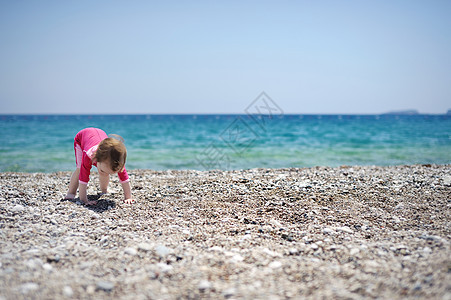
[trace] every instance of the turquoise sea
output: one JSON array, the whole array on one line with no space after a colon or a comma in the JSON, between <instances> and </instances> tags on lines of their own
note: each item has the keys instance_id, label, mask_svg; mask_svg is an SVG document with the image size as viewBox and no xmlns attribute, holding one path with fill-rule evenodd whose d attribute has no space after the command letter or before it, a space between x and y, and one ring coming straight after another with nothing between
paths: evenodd
<instances>
[{"instance_id":1,"label":"turquoise sea","mask_svg":"<svg viewBox=\"0 0 451 300\"><path fill-rule=\"evenodd\" d=\"M451 164L451 115L283 115L279 116L261 115L0 115L0 171L45 172L74 170L75 165L73 138L78 131L87 127L98 127L109 133L116 133L123 137L128 150L127 169L195 169L199 170L216 169L278 168L295 167L359 165L440 164Z\"/></svg>"}]
</instances>

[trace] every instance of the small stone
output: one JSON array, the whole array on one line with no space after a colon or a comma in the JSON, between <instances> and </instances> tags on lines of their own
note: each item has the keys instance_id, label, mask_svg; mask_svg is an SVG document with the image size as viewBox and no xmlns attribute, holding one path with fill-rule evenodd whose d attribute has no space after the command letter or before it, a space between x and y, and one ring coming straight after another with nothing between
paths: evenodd
<instances>
[{"instance_id":1,"label":"small stone","mask_svg":"<svg viewBox=\"0 0 451 300\"><path fill-rule=\"evenodd\" d=\"M270 256L275 257L282 256L279 253L272 251L267 248L264 248L263 250L263 254L264 253Z\"/></svg>"},{"instance_id":2,"label":"small stone","mask_svg":"<svg viewBox=\"0 0 451 300\"><path fill-rule=\"evenodd\" d=\"M451 186L451 176L449 175L447 175L443 177L443 184L447 186Z\"/></svg>"},{"instance_id":3,"label":"small stone","mask_svg":"<svg viewBox=\"0 0 451 300\"><path fill-rule=\"evenodd\" d=\"M106 281L99 281L96 286L96 290L102 290L107 292L111 292L113 290L114 286L114 284L110 282Z\"/></svg>"},{"instance_id":4,"label":"small stone","mask_svg":"<svg viewBox=\"0 0 451 300\"><path fill-rule=\"evenodd\" d=\"M204 291L207 290L211 288L211 284L210 282L206 280L202 280L202 282L201 280L198 286L198 288L200 291Z\"/></svg>"},{"instance_id":5,"label":"small stone","mask_svg":"<svg viewBox=\"0 0 451 300\"><path fill-rule=\"evenodd\" d=\"M329 246L329 250L334 251L338 249L340 247L338 245L334 244L333 244Z\"/></svg>"},{"instance_id":6,"label":"small stone","mask_svg":"<svg viewBox=\"0 0 451 300\"><path fill-rule=\"evenodd\" d=\"M60 257L58 254L54 254L56 255L51 255L47 257L47 262L50 263L52 262L57 263L59 262L61 258Z\"/></svg>"},{"instance_id":7,"label":"small stone","mask_svg":"<svg viewBox=\"0 0 451 300\"><path fill-rule=\"evenodd\" d=\"M401 201L401 203L397 204L395 207L396 210L400 210L404 209L404 205Z\"/></svg>"},{"instance_id":8,"label":"small stone","mask_svg":"<svg viewBox=\"0 0 451 300\"><path fill-rule=\"evenodd\" d=\"M130 248L125 248L124 251L124 253L129 255L133 256L137 255L137 250L134 248L128 247Z\"/></svg>"},{"instance_id":9,"label":"small stone","mask_svg":"<svg viewBox=\"0 0 451 300\"><path fill-rule=\"evenodd\" d=\"M167 256L168 254L172 252L172 249L169 248L163 245L158 245L155 247L155 251L157 255L163 258Z\"/></svg>"},{"instance_id":10,"label":"small stone","mask_svg":"<svg viewBox=\"0 0 451 300\"><path fill-rule=\"evenodd\" d=\"M53 268L51 264L47 263L44 263L46 264L42 264L44 265L42 266L44 270L48 272L52 271Z\"/></svg>"},{"instance_id":11,"label":"small stone","mask_svg":"<svg viewBox=\"0 0 451 300\"><path fill-rule=\"evenodd\" d=\"M67 297L72 297L73 295L73 291L71 287L69 286L64 286L63 291L62 291L64 296Z\"/></svg>"},{"instance_id":12,"label":"small stone","mask_svg":"<svg viewBox=\"0 0 451 300\"><path fill-rule=\"evenodd\" d=\"M154 246L148 243L144 242L139 244L138 245L138 249L146 252L151 251L153 247Z\"/></svg>"},{"instance_id":13,"label":"small stone","mask_svg":"<svg viewBox=\"0 0 451 300\"><path fill-rule=\"evenodd\" d=\"M279 228L283 226L282 225L279 221L275 219L271 219L270 222L270 224L274 226L275 227Z\"/></svg>"},{"instance_id":14,"label":"small stone","mask_svg":"<svg viewBox=\"0 0 451 300\"><path fill-rule=\"evenodd\" d=\"M315 243L313 243L310 245L311 249L316 250L320 247Z\"/></svg>"},{"instance_id":15,"label":"small stone","mask_svg":"<svg viewBox=\"0 0 451 300\"><path fill-rule=\"evenodd\" d=\"M160 269L161 273L166 273L172 270L173 268L172 266L165 263L157 263L156 266Z\"/></svg>"},{"instance_id":16,"label":"small stone","mask_svg":"<svg viewBox=\"0 0 451 300\"><path fill-rule=\"evenodd\" d=\"M245 259L239 254L235 254L231 257L230 262L233 263L238 263L243 261Z\"/></svg>"},{"instance_id":17,"label":"small stone","mask_svg":"<svg viewBox=\"0 0 451 300\"><path fill-rule=\"evenodd\" d=\"M286 240L292 242L290 241L294 241L294 239L292 235L291 234L283 233L281 236L282 238Z\"/></svg>"},{"instance_id":18,"label":"small stone","mask_svg":"<svg viewBox=\"0 0 451 300\"><path fill-rule=\"evenodd\" d=\"M350 233L348 234L353 234L354 232L353 230L346 226L342 226L344 227L337 227L336 230L341 232Z\"/></svg>"},{"instance_id":19,"label":"small stone","mask_svg":"<svg viewBox=\"0 0 451 300\"><path fill-rule=\"evenodd\" d=\"M289 248L289 254L291 255L295 255L299 254L299 250L295 248L291 248L290 250Z\"/></svg>"},{"instance_id":20,"label":"small stone","mask_svg":"<svg viewBox=\"0 0 451 300\"><path fill-rule=\"evenodd\" d=\"M88 294L92 294L94 293L96 289L93 285L90 285L86 287L86 293Z\"/></svg>"},{"instance_id":21,"label":"small stone","mask_svg":"<svg viewBox=\"0 0 451 300\"><path fill-rule=\"evenodd\" d=\"M334 232L333 229L327 227L325 228L324 228L322 232L325 234L332 234Z\"/></svg>"},{"instance_id":22,"label":"small stone","mask_svg":"<svg viewBox=\"0 0 451 300\"><path fill-rule=\"evenodd\" d=\"M218 246L214 246L209 249L211 251L215 251L222 252L223 250L224 249Z\"/></svg>"},{"instance_id":23,"label":"small stone","mask_svg":"<svg viewBox=\"0 0 451 300\"><path fill-rule=\"evenodd\" d=\"M24 211L25 208L23 208L25 207L19 204L15 205L11 210L12 212L16 214L21 212Z\"/></svg>"},{"instance_id":24,"label":"small stone","mask_svg":"<svg viewBox=\"0 0 451 300\"><path fill-rule=\"evenodd\" d=\"M353 256L357 255L360 251L360 249L358 248L352 248L350 251L350 255Z\"/></svg>"},{"instance_id":25,"label":"small stone","mask_svg":"<svg viewBox=\"0 0 451 300\"><path fill-rule=\"evenodd\" d=\"M271 262L268 266L269 268L273 269L277 269L281 267L282 267L282 263L279 261L275 261Z\"/></svg>"},{"instance_id":26,"label":"small stone","mask_svg":"<svg viewBox=\"0 0 451 300\"><path fill-rule=\"evenodd\" d=\"M229 288L223 291L223 295L225 298L229 298L234 296L236 294L236 290L233 288Z\"/></svg>"},{"instance_id":27,"label":"small stone","mask_svg":"<svg viewBox=\"0 0 451 300\"><path fill-rule=\"evenodd\" d=\"M119 220L118 225L121 226L125 226L123 227L129 226L129 222L128 222L125 220Z\"/></svg>"},{"instance_id":28,"label":"small stone","mask_svg":"<svg viewBox=\"0 0 451 300\"><path fill-rule=\"evenodd\" d=\"M29 268L35 270L42 266L43 264L41 260L39 259L29 259L29 260L25 262L25 265Z\"/></svg>"},{"instance_id":29,"label":"small stone","mask_svg":"<svg viewBox=\"0 0 451 300\"><path fill-rule=\"evenodd\" d=\"M364 271L367 273L376 273L377 270L379 266L380 265L376 262L371 260L367 260L364 265Z\"/></svg>"},{"instance_id":30,"label":"small stone","mask_svg":"<svg viewBox=\"0 0 451 300\"><path fill-rule=\"evenodd\" d=\"M40 286L36 283L30 282L26 283L25 283L20 286L20 289L23 294L26 294L33 291L37 290L39 287Z\"/></svg>"}]
</instances>

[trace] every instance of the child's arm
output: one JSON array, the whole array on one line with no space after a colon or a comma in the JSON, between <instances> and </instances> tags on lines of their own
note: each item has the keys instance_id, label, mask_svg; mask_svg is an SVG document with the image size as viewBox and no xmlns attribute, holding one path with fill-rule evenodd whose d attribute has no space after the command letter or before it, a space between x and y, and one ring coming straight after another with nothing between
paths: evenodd
<instances>
[{"instance_id":1,"label":"child's arm","mask_svg":"<svg viewBox=\"0 0 451 300\"><path fill-rule=\"evenodd\" d=\"M127 181L121 183L124 193L124 202L128 204L135 202L135 199L132 198L131 189L130 183Z\"/></svg>"},{"instance_id":2,"label":"child's arm","mask_svg":"<svg viewBox=\"0 0 451 300\"><path fill-rule=\"evenodd\" d=\"M86 204L87 205L94 205L98 203L95 201L89 201L87 197L87 184L80 183L79 186L79 196L80 200Z\"/></svg>"}]
</instances>

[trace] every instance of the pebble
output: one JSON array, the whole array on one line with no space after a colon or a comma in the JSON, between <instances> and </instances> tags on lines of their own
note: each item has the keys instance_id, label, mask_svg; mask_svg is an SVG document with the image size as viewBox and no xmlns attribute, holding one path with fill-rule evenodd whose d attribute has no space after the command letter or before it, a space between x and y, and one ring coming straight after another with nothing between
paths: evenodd
<instances>
[{"instance_id":1,"label":"pebble","mask_svg":"<svg viewBox=\"0 0 451 300\"><path fill-rule=\"evenodd\" d=\"M271 219L270 222L270 224L277 228L281 228L282 226L282 225L279 221L275 219Z\"/></svg>"},{"instance_id":2,"label":"pebble","mask_svg":"<svg viewBox=\"0 0 451 300\"><path fill-rule=\"evenodd\" d=\"M146 252L151 251L153 249L153 245L149 243L143 242L137 245L138 249Z\"/></svg>"},{"instance_id":3,"label":"pebble","mask_svg":"<svg viewBox=\"0 0 451 300\"><path fill-rule=\"evenodd\" d=\"M443 179L443 184L446 186L451 186L451 175L446 175L448 176L444 176Z\"/></svg>"},{"instance_id":4,"label":"pebble","mask_svg":"<svg viewBox=\"0 0 451 300\"><path fill-rule=\"evenodd\" d=\"M423 253L428 254L430 254L432 251L433 250L429 247L424 247L423 249Z\"/></svg>"},{"instance_id":5,"label":"pebble","mask_svg":"<svg viewBox=\"0 0 451 300\"><path fill-rule=\"evenodd\" d=\"M53 269L52 265L48 263L46 263L42 265L43 269L48 272L52 271Z\"/></svg>"},{"instance_id":6,"label":"pebble","mask_svg":"<svg viewBox=\"0 0 451 300\"><path fill-rule=\"evenodd\" d=\"M358 248L351 248L350 251L350 255L353 256L357 255L360 251L360 249Z\"/></svg>"},{"instance_id":7,"label":"pebble","mask_svg":"<svg viewBox=\"0 0 451 300\"><path fill-rule=\"evenodd\" d=\"M282 267L282 263L279 261L274 261L272 262L267 266L272 269L277 269Z\"/></svg>"},{"instance_id":8,"label":"pebble","mask_svg":"<svg viewBox=\"0 0 451 300\"><path fill-rule=\"evenodd\" d=\"M214 246L209 249L211 251L215 251L222 252L223 250L224 249L218 246Z\"/></svg>"},{"instance_id":9,"label":"pebble","mask_svg":"<svg viewBox=\"0 0 451 300\"><path fill-rule=\"evenodd\" d=\"M372 260L368 260L364 262L364 271L368 273L376 273L378 268L379 268L379 264L376 262Z\"/></svg>"},{"instance_id":10,"label":"pebble","mask_svg":"<svg viewBox=\"0 0 451 300\"><path fill-rule=\"evenodd\" d=\"M402 203L397 204L394 209L396 210L400 210L404 209L405 206L404 203L400 202Z\"/></svg>"},{"instance_id":11,"label":"pebble","mask_svg":"<svg viewBox=\"0 0 451 300\"><path fill-rule=\"evenodd\" d=\"M173 268L172 266L165 263L157 263L156 265L159 270L163 273L166 273L172 270Z\"/></svg>"},{"instance_id":12,"label":"pebble","mask_svg":"<svg viewBox=\"0 0 451 300\"><path fill-rule=\"evenodd\" d=\"M96 286L92 285L88 285L86 288L86 293L90 295L94 294L94 293L96 290Z\"/></svg>"},{"instance_id":13,"label":"pebble","mask_svg":"<svg viewBox=\"0 0 451 300\"><path fill-rule=\"evenodd\" d=\"M12 212L18 214L16 213L20 213L24 211L25 209L25 207L19 204L15 205L11 210Z\"/></svg>"},{"instance_id":14,"label":"pebble","mask_svg":"<svg viewBox=\"0 0 451 300\"><path fill-rule=\"evenodd\" d=\"M210 289L212 285L208 280L201 280L198 285L198 289L201 291L205 291Z\"/></svg>"},{"instance_id":15,"label":"pebble","mask_svg":"<svg viewBox=\"0 0 451 300\"><path fill-rule=\"evenodd\" d=\"M292 255L297 255L299 252L299 250L295 248L290 248L289 250L289 254Z\"/></svg>"},{"instance_id":16,"label":"pebble","mask_svg":"<svg viewBox=\"0 0 451 300\"><path fill-rule=\"evenodd\" d=\"M355 233L354 232L354 231L348 227L344 226L342 227L337 227L335 228L337 232L338 231L343 232L351 234Z\"/></svg>"},{"instance_id":17,"label":"pebble","mask_svg":"<svg viewBox=\"0 0 451 300\"><path fill-rule=\"evenodd\" d=\"M136 249L134 248L128 247L130 248L125 248L124 251L124 253L132 256L138 255L136 254L138 253Z\"/></svg>"},{"instance_id":18,"label":"pebble","mask_svg":"<svg viewBox=\"0 0 451 300\"><path fill-rule=\"evenodd\" d=\"M236 293L236 289L234 288L228 288L224 290L222 294L226 299L229 298L233 297Z\"/></svg>"},{"instance_id":19,"label":"pebble","mask_svg":"<svg viewBox=\"0 0 451 300\"><path fill-rule=\"evenodd\" d=\"M20 286L20 291L24 294L28 294L28 293L39 289L39 285L37 283L31 282L27 282L29 283L25 283Z\"/></svg>"},{"instance_id":20,"label":"pebble","mask_svg":"<svg viewBox=\"0 0 451 300\"><path fill-rule=\"evenodd\" d=\"M66 297L70 297L69 298L73 296L73 291L71 287L69 286L64 286L63 288L63 292L62 290L64 296Z\"/></svg>"},{"instance_id":21,"label":"pebble","mask_svg":"<svg viewBox=\"0 0 451 300\"><path fill-rule=\"evenodd\" d=\"M97 281L96 288L98 290L102 290L107 292L111 292L114 288L114 284L112 282L106 281L99 281L98 283Z\"/></svg>"},{"instance_id":22,"label":"pebble","mask_svg":"<svg viewBox=\"0 0 451 300\"><path fill-rule=\"evenodd\" d=\"M172 252L172 249L169 248L163 245L158 245L155 247L155 251L157 255L163 258L165 257Z\"/></svg>"},{"instance_id":23,"label":"pebble","mask_svg":"<svg viewBox=\"0 0 451 300\"><path fill-rule=\"evenodd\" d=\"M334 230L330 228L326 227L327 228L324 228L322 232L325 234L330 234L334 233Z\"/></svg>"},{"instance_id":24,"label":"pebble","mask_svg":"<svg viewBox=\"0 0 451 300\"><path fill-rule=\"evenodd\" d=\"M47 262L49 262L58 263L60 260L61 259L60 255L56 254L51 254L47 256Z\"/></svg>"},{"instance_id":25,"label":"pebble","mask_svg":"<svg viewBox=\"0 0 451 300\"><path fill-rule=\"evenodd\" d=\"M243 261L244 259L244 257L239 254L234 254L229 260L229 262L234 263L238 263Z\"/></svg>"}]
</instances>

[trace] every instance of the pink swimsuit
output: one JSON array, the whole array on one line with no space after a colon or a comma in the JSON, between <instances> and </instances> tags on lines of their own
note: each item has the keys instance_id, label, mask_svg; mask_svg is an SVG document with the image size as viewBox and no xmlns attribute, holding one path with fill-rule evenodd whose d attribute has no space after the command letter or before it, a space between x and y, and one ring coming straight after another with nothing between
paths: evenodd
<instances>
[{"instance_id":1,"label":"pink swimsuit","mask_svg":"<svg viewBox=\"0 0 451 300\"><path fill-rule=\"evenodd\" d=\"M97 167L97 163L92 163L92 158L94 154L97 149L100 142L104 139L108 137L106 133L103 130L95 128L86 128L77 133L74 139L74 147L75 151L76 161L77 168L80 168L79 183L84 184L88 184L89 179L90 171L93 165ZM129 181L129 177L124 166L124 169L118 173L119 178L121 183Z\"/></svg>"}]
</instances>

